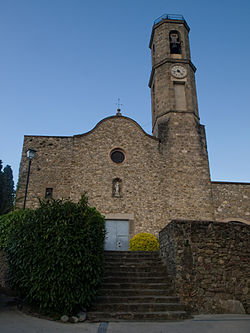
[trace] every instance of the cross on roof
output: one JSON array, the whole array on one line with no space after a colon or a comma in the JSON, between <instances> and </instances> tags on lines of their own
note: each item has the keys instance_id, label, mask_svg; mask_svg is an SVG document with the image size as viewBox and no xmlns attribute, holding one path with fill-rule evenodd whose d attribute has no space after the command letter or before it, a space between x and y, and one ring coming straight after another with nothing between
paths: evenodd
<instances>
[{"instance_id":1,"label":"cross on roof","mask_svg":"<svg viewBox=\"0 0 250 333\"><path fill-rule=\"evenodd\" d=\"M120 103L120 98L118 98L118 102L116 103L117 107L117 113L115 114L120 116L121 114L121 109L119 108L123 105Z\"/></svg>"}]
</instances>

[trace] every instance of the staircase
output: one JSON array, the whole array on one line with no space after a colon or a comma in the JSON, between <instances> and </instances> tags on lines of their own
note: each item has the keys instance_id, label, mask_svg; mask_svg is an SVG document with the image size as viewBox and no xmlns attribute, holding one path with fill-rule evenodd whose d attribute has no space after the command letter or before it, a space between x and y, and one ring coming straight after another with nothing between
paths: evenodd
<instances>
[{"instance_id":1,"label":"staircase","mask_svg":"<svg viewBox=\"0 0 250 333\"><path fill-rule=\"evenodd\" d=\"M189 318L184 305L180 304L178 296L175 295L167 274L166 268L162 263L158 252L131 252L105 251L105 272L101 289L95 303L91 307L87 315L88 321L99 321L140 320L144 321L167 320L179 320Z\"/></svg>"}]
</instances>

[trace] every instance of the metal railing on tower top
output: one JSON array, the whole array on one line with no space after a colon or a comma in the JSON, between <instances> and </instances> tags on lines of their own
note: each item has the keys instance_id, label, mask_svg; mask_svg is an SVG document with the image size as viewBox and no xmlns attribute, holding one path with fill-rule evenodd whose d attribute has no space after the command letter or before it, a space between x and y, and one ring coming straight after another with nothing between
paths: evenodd
<instances>
[{"instance_id":1,"label":"metal railing on tower top","mask_svg":"<svg viewBox=\"0 0 250 333\"><path fill-rule=\"evenodd\" d=\"M181 20L185 21L184 17L182 15L176 14L165 14L155 20L154 23L154 25L158 24L161 21L165 19L174 20Z\"/></svg>"}]
</instances>

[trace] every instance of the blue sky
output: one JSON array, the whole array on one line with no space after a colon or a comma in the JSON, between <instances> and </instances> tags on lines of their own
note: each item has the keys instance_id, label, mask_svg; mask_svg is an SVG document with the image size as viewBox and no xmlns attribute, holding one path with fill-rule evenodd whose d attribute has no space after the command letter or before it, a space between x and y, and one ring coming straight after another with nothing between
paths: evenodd
<instances>
[{"instance_id":1,"label":"blue sky","mask_svg":"<svg viewBox=\"0 0 250 333\"><path fill-rule=\"evenodd\" d=\"M250 182L250 102L250 91L249 87L250 71L249 59L250 49L250 4L249 0L227 1L204 1L120 0L93 1L77 0L0 0L0 137L0 157L5 165L11 165L16 182L24 135L54 135L69 136L89 131L102 118L115 114L117 99L121 99L123 114L136 120L151 135L150 93L148 85L151 68L150 51L148 47L153 21L165 13L183 14L191 29L190 36L192 60L197 69L196 80L201 121L206 127L212 181L213 180Z\"/></svg>"}]
</instances>

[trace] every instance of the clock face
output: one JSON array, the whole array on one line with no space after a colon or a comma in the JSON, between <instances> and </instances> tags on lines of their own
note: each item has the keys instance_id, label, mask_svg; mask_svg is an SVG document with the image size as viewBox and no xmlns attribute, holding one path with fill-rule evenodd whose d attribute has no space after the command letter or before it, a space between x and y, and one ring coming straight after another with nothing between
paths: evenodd
<instances>
[{"instance_id":1,"label":"clock face","mask_svg":"<svg viewBox=\"0 0 250 333\"><path fill-rule=\"evenodd\" d=\"M179 65L174 65L171 69L171 73L174 77L179 78L183 78L187 75L187 71L183 66Z\"/></svg>"}]
</instances>

